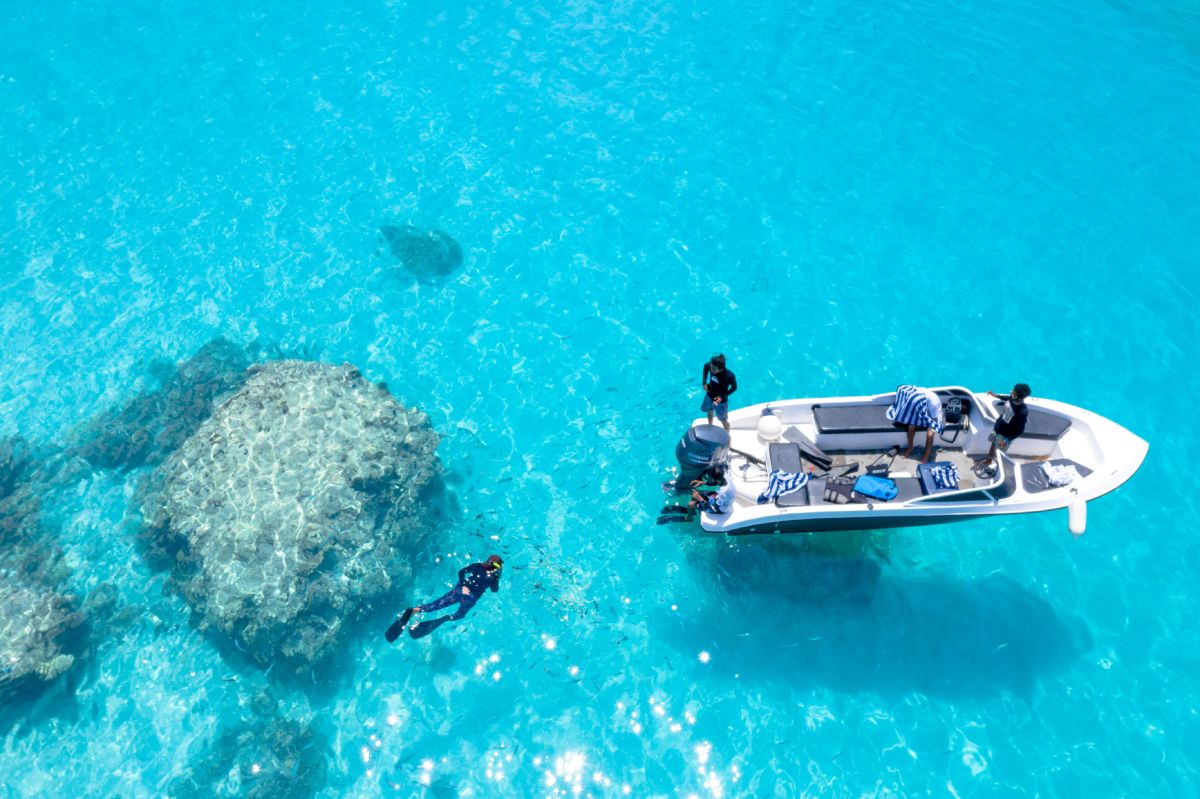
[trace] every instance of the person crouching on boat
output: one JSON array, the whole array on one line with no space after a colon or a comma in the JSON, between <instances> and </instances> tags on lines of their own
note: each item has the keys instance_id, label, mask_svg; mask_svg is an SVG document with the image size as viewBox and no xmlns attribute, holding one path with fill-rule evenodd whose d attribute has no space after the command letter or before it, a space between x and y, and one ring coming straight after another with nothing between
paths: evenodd
<instances>
[{"instance_id":1,"label":"person crouching on boat","mask_svg":"<svg viewBox=\"0 0 1200 799\"><path fill-rule=\"evenodd\" d=\"M698 478L690 481L690 487L695 491L705 492L706 491L715 491L724 484L725 480L726 465L722 463L718 463L710 466L702 472Z\"/></svg>"},{"instance_id":2,"label":"person crouching on boat","mask_svg":"<svg viewBox=\"0 0 1200 799\"><path fill-rule=\"evenodd\" d=\"M738 389L735 374L727 368L724 354L716 354L704 365L702 375L702 386L706 394L700 409L707 414L708 425L713 423L714 413L727 431L731 428L728 421L728 397Z\"/></svg>"},{"instance_id":3,"label":"person crouching on boat","mask_svg":"<svg viewBox=\"0 0 1200 799\"><path fill-rule=\"evenodd\" d=\"M944 415L941 401L937 394L932 390L911 385L902 385L897 388L894 401L886 413L886 418L899 426L906 426L907 440L907 448L901 457L910 458L913 449L915 432L919 427L925 430L926 440L921 463L928 463L932 455L935 433L940 434L944 428Z\"/></svg>"},{"instance_id":4,"label":"person crouching on boat","mask_svg":"<svg viewBox=\"0 0 1200 799\"><path fill-rule=\"evenodd\" d=\"M715 514L721 514L728 513L734 503L735 489L732 482L726 477L724 468L716 467L709 471L720 487L715 491L701 491L699 486L693 486L692 497L687 506L687 520L692 519L698 506L705 511Z\"/></svg>"},{"instance_id":5,"label":"person crouching on boat","mask_svg":"<svg viewBox=\"0 0 1200 799\"><path fill-rule=\"evenodd\" d=\"M992 391L988 392L989 396L1004 401L1004 405L989 437L991 444L988 454L979 464L986 467L992 464L997 450L1007 451L1013 440L1022 435L1025 429L1029 411L1024 401L1031 395L1031 388L1026 383L1017 383L1009 395L999 395Z\"/></svg>"}]
</instances>

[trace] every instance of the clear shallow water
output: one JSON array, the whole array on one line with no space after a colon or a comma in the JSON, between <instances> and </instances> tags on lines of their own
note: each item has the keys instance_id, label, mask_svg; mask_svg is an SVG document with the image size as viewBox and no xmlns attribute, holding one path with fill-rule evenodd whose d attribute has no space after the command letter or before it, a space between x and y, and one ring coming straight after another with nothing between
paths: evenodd
<instances>
[{"instance_id":1,"label":"clear shallow water","mask_svg":"<svg viewBox=\"0 0 1200 799\"><path fill-rule=\"evenodd\" d=\"M311 722L327 739L325 796L596 795L678 796L906 795L1194 796L1200 651L1186 631L1196 614L1195 476L1178 476L1194 458L1195 267L1200 263L1200 56L1183 8L1132 3L865 6L751 4L737 9L591 4L430 9L409 5L275 7L166 4L9 11L0 27L7 49L0 63L0 429L51 447L95 413L154 387L153 362L188 357L213 337L271 342L356 366L431 414L462 514L417 580L416 593L434 595L463 560L499 550L511 565L504 590L435 638L388 647L372 627L357 645L343 685L321 697L277 686L287 716ZM698 366L716 349L729 354L745 404L781 396L873 393L907 381L1001 389L1015 380L1119 420L1152 442L1149 459L1132 483L1092 507L1088 535L1074 542L1057 514L843 540L723 541L652 523L676 436L696 411ZM100 647L72 692L62 685L6 732L0 760L5 796L159 796L268 680L230 663L188 627L186 609L140 559L125 517L136 476L97 472L44 513L58 526L79 594L111 580L141 620ZM419 284L380 248L379 225L408 223L447 231L464 247L465 266L442 284Z\"/></svg>"}]
</instances>

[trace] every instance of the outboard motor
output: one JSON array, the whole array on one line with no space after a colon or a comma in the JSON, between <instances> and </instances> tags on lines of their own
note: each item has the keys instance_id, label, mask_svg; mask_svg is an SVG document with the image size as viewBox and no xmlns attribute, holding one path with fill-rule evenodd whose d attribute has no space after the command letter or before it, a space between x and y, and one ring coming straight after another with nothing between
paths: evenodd
<instances>
[{"instance_id":1,"label":"outboard motor","mask_svg":"<svg viewBox=\"0 0 1200 799\"><path fill-rule=\"evenodd\" d=\"M708 469L717 464L727 464L729 459L730 435L722 426L710 424L692 426L686 431L677 445L675 454L681 471L675 482L675 489L677 493L688 491L692 480L696 479Z\"/></svg>"}]
</instances>

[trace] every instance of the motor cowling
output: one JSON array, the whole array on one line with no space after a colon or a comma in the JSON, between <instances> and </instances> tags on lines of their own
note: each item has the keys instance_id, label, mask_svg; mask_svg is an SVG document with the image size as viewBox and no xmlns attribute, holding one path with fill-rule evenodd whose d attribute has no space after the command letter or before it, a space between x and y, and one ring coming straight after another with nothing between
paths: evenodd
<instances>
[{"instance_id":1,"label":"motor cowling","mask_svg":"<svg viewBox=\"0 0 1200 799\"><path fill-rule=\"evenodd\" d=\"M680 474L676 481L676 491L686 491L691 482L713 466L720 464L725 465L729 459L730 435L721 425L703 424L690 427L684 434L677 445L675 453L680 467Z\"/></svg>"}]
</instances>

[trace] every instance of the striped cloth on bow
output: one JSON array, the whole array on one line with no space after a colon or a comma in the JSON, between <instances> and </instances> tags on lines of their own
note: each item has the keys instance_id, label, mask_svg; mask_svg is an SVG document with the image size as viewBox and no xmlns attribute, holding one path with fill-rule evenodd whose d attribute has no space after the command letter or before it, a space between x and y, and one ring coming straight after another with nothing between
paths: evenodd
<instances>
[{"instance_id":1,"label":"striped cloth on bow","mask_svg":"<svg viewBox=\"0 0 1200 799\"><path fill-rule=\"evenodd\" d=\"M933 465L929 470L929 474L935 486L944 489L958 489L960 478L960 473L956 465L952 463L947 462Z\"/></svg>"},{"instance_id":2,"label":"striped cloth on bow","mask_svg":"<svg viewBox=\"0 0 1200 799\"><path fill-rule=\"evenodd\" d=\"M796 492L808 482L810 476L806 473L791 473L777 469L770 472L767 489L757 497L757 502L761 504L771 501L780 496Z\"/></svg>"},{"instance_id":3,"label":"striped cloth on bow","mask_svg":"<svg viewBox=\"0 0 1200 799\"><path fill-rule=\"evenodd\" d=\"M902 385L897 388L893 403L886 412L886 419L904 425L912 425L922 428L931 428L939 434L943 432L944 422L941 401L935 392L910 385Z\"/></svg>"}]
</instances>

